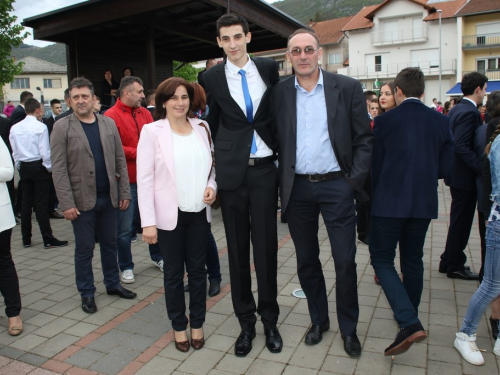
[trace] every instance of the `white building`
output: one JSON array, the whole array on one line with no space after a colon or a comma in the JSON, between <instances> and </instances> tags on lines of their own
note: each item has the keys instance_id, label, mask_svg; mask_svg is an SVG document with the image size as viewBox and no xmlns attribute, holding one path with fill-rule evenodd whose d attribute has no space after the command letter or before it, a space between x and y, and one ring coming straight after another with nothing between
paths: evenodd
<instances>
[{"instance_id":1,"label":"white building","mask_svg":"<svg viewBox=\"0 0 500 375\"><path fill-rule=\"evenodd\" d=\"M13 82L6 84L3 88L4 98L5 104L10 99L16 107L19 103L21 91L30 91L39 101L41 93L35 88L39 87L43 91L45 104L49 102L53 99L59 99L64 103L64 91L67 87L67 70L65 66L61 66L33 57L27 57L18 61L24 62L23 71L20 75L16 75Z\"/></svg>"},{"instance_id":2,"label":"white building","mask_svg":"<svg viewBox=\"0 0 500 375\"><path fill-rule=\"evenodd\" d=\"M381 4L365 7L342 29L349 36L349 67L337 72L360 80L364 87L369 90L378 89L383 81L393 81L399 71L407 67L420 67L426 76L425 104L430 105L434 97L444 102L446 92L455 85L457 73L457 59L460 48L457 42L457 22L455 14L467 1L459 0L432 3L426 0L387 0ZM440 30L438 10L441 10L441 60L439 54ZM439 82L439 72L441 72L441 86Z\"/></svg>"}]
</instances>

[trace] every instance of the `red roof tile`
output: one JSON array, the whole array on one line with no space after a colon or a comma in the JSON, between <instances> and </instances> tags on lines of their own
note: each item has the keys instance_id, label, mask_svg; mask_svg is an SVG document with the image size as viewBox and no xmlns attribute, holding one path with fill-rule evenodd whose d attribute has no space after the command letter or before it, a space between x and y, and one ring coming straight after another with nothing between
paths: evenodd
<instances>
[{"instance_id":1,"label":"red roof tile","mask_svg":"<svg viewBox=\"0 0 500 375\"><path fill-rule=\"evenodd\" d=\"M337 43L341 40L344 35L341 29L355 17L353 16L346 17L340 18L324 21L313 23L309 25L314 31L318 35L321 45Z\"/></svg>"},{"instance_id":2,"label":"red roof tile","mask_svg":"<svg viewBox=\"0 0 500 375\"><path fill-rule=\"evenodd\" d=\"M358 29L371 28L374 24L371 20L366 18L366 15L373 11L376 7L377 9L380 5L364 6L356 15L354 15L350 22L347 23L342 29L342 31L356 30Z\"/></svg>"},{"instance_id":3,"label":"red roof tile","mask_svg":"<svg viewBox=\"0 0 500 375\"><path fill-rule=\"evenodd\" d=\"M459 16L463 16L477 14L488 13L498 11L500 12L500 2L492 0L471 0L455 15Z\"/></svg>"},{"instance_id":4,"label":"red roof tile","mask_svg":"<svg viewBox=\"0 0 500 375\"><path fill-rule=\"evenodd\" d=\"M453 1L438 3L433 3L432 8L428 16L424 18L424 21L439 20L439 13L434 10L441 9L442 11L441 19L443 19L456 17L456 12L465 4L467 0L457 0ZM490 0L488 1L494 1Z\"/></svg>"}]
</instances>

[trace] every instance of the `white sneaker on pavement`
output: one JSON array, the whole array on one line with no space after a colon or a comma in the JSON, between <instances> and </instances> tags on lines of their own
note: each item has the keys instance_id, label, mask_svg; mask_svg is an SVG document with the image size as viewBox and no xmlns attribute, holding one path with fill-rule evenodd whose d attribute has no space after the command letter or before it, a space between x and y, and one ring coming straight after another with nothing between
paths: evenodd
<instances>
[{"instance_id":1,"label":"white sneaker on pavement","mask_svg":"<svg viewBox=\"0 0 500 375\"><path fill-rule=\"evenodd\" d=\"M500 356L500 337L499 335L495 342L494 349L493 347L493 352L496 356Z\"/></svg>"},{"instance_id":2,"label":"white sneaker on pavement","mask_svg":"<svg viewBox=\"0 0 500 375\"><path fill-rule=\"evenodd\" d=\"M484 365L484 359L481 353L476 344L476 334L470 336L462 332L456 333L456 338L454 344L455 347L466 361L474 365ZM500 350L500 344L499 347Z\"/></svg>"},{"instance_id":3,"label":"white sneaker on pavement","mask_svg":"<svg viewBox=\"0 0 500 375\"><path fill-rule=\"evenodd\" d=\"M157 266L163 273L163 268L164 262L165 261L161 260L157 262L153 260L152 261L155 266Z\"/></svg>"},{"instance_id":4,"label":"white sneaker on pavement","mask_svg":"<svg viewBox=\"0 0 500 375\"><path fill-rule=\"evenodd\" d=\"M130 268L129 270L124 270L120 275L121 282L125 283L126 284L130 284L135 282L135 280L133 272Z\"/></svg>"}]
</instances>

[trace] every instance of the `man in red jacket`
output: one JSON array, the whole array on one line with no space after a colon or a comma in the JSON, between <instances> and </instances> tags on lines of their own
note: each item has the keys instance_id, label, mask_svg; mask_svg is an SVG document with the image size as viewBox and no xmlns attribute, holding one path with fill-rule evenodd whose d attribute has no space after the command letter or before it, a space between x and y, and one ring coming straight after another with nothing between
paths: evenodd
<instances>
[{"instance_id":1,"label":"man in red jacket","mask_svg":"<svg viewBox=\"0 0 500 375\"><path fill-rule=\"evenodd\" d=\"M141 130L144 125L153 122L153 118L148 110L141 107L141 103L145 97L142 79L132 76L126 76L121 81L119 89L120 96L117 100L114 106L105 112L105 116L109 116L115 121L120 135L124 150L128 171L132 200L128 209L124 211L119 211L117 240L118 250L118 262L121 274L120 276L122 283L133 283L135 280L133 272L134 264L132 260L131 245L134 210L138 208L136 170L136 163L137 147ZM163 261L159 249L157 245L150 245L149 249L151 258L154 264L163 270Z\"/></svg>"}]
</instances>

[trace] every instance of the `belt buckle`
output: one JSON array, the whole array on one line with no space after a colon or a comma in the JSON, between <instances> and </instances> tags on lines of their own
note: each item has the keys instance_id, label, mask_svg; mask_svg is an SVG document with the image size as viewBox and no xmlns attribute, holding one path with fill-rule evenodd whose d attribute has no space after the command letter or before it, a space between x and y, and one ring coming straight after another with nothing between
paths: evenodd
<instances>
[{"instance_id":1,"label":"belt buckle","mask_svg":"<svg viewBox=\"0 0 500 375\"><path fill-rule=\"evenodd\" d=\"M248 165L249 166L254 166L255 164L255 159L251 158L249 158Z\"/></svg>"}]
</instances>

